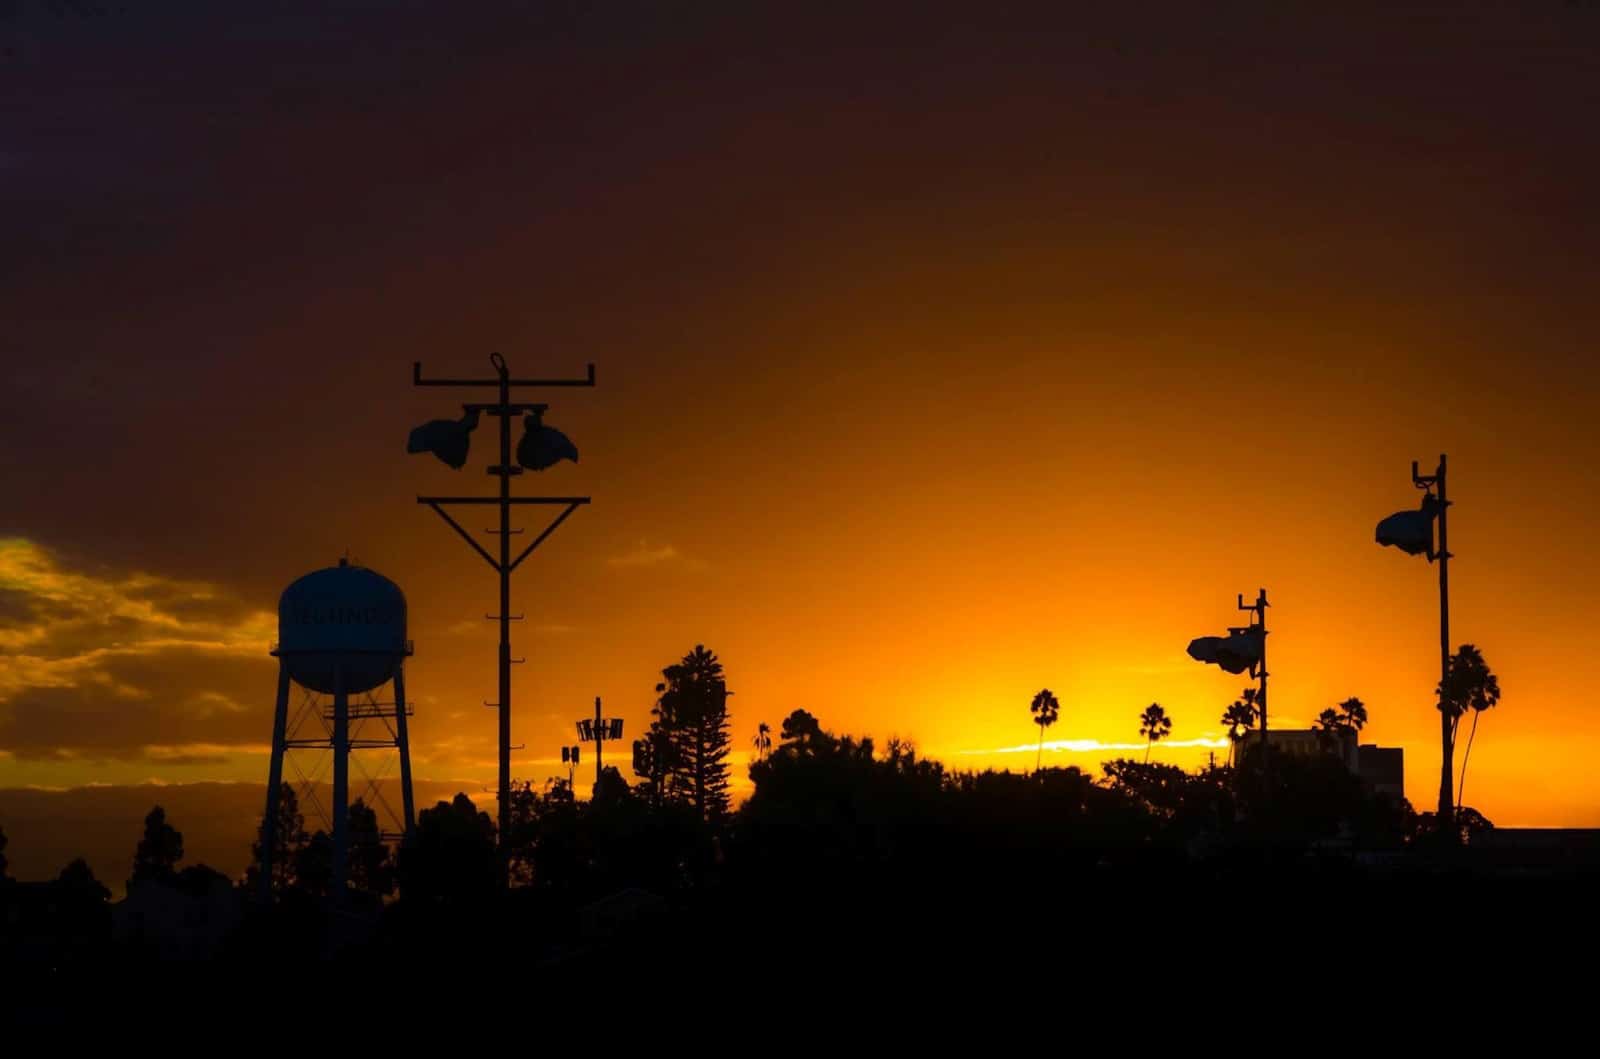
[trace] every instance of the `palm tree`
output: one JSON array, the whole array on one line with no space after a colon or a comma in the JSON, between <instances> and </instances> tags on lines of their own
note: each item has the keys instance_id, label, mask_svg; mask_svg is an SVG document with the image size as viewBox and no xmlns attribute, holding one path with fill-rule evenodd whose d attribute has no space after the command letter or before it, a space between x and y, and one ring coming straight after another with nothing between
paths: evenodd
<instances>
[{"instance_id":1,"label":"palm tree","mask_svg":"<svg viewBox=\"0 0 1600 1059\"><path fill-rule=\"evenodd\" d=\"M1338 706L1344 726L1358 735L1368 720L1367 709L1362 701L1355 696L1341 702Z\"/></svg>"},{"instance_id":2,"label":"palm tree","mask_svg":"<svg viewBox=\"0 0 1600 1059\"><path fill-rule=\"evenodd\" d=\"M1473 720L1458 779L1456 804L1460 807L1467 764L1479 717L1482 712L1497 705L1501 694L1497 678L1490 670L1480 651L1472 644L1463 644L1459 650L1449 661L1448 677L1440 686L1441 706L1454 714L1454 726L1459 726L1460 718L1469 708L1473 713ZM1454 727L1452 731L1452 745L1454 741Z\"/></svg>"},{"instance_id":3,"label":"palm tree","mask_svg":"<svg viewBox=\"0 0 1600 1059\"><path fill-rule=\"evenodd\" d=\"M1322 711L1312 726L1318 733L1319 741L1325 751L1332 751L1337 737L1346 731L1346 725L1343 716L1337 709L1330 707Z\"/></svg>"},{"instance_id":4,"label":"palm tree","mask_svg":"<svg viewBox=\"0 0 1600 1059\"><path fill-rule=\"evenodd\" d=\"M1033 716L1033 721L1040 727L1040 736L1039 749L1036 758L1036 773L1042 763L1042 744L1044 740L1045 729L1057 720L1059 713L1059 703L1055 695L1047 688L1037 693L1033 698L1029 709Z\"/></svg>"},{"instance_id":5,"label":"palm tree","mask_svg":"<svg viewBox=\"0 0 1600 1059\"><path fill-rule=\"evenodd\" d=\"M1230 765L1236 755L1237 744L1242 741L1243 733L1253 729L1256 718L1256 710L1249 701L1237 700L1228 706L1221 718L1221 723L1228 727L1230 743Z\"/></svg>"},{"instance_id":6,"label":"palm tree","mask_svg":"<svg viewBox=\"0 0 1600 1059\"><path fill-rule=\"evenodd\" d=\"M763 761L771 746L770 726L765 722L761 722L758 726L758 731L752 739L752 745L757 749L758 761Z\"/></svg>"},{"instance_id":7,"label":"palm tree","mask_svg":"<svg viewBox=\"0 0 1600 1059\"><path fill-rule=\"evenodd\" d=\"M1141 713L1140 734L1147 738L1147 752L1144 762L1148 763L1150 751L1154 743L1170 735L1172 728L1172 723L1161 704L1153 703Z\"/></svg>"}]
</instances>

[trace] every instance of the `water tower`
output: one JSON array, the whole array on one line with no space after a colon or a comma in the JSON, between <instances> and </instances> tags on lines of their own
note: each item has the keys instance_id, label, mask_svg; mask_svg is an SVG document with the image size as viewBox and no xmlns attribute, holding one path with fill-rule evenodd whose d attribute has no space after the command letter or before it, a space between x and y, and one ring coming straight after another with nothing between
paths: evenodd
<instances>
[{"instance_id":1,"label":"water tower","mask_svg":"<svg viewBox=\"0 0 1600 1059\"><path fill-rule=\"evenodd\" d=\"M287 752L299 749L332 751L332 893L341 896L348 876L348 820L350 751L390 747L398 750L403 811L403 837L409 838L415 826L403 667L412 650L407 634L405 597L396 584L373 571L341 560L337 566L312 572L291 583L281 596L279 607L279 640L271 652L280 662L262 843L261 896L270 898L280 789ZM304 703L292 725L289 710L292 684L304 689ZM371 693L392 681L393 703L379 702ZM314 736L301 737L300 728L309 717L321 721ZM352 720L360 732L352 739Z\"/></svg>"}]
</instances>

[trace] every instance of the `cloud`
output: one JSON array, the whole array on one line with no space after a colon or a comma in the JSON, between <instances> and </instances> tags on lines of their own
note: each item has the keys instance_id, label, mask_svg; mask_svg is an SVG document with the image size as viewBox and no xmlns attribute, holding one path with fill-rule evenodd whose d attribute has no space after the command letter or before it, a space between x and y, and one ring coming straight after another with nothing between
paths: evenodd
<instances>
[{"instance_id":1,"label":"cloud","mask_svg":"<svg viewBox=\"0 0 1600 1059\"><path fill-rule=\"evenodd\" d=\"M644 567L655 566L683 558L673 545L652 546L647 542L641 540L633 550L607 559L608 565L615 567Z\"/></svg>"},{"instance_id":2,"label":"cloud","mask_svg":"<svg viewBox=\"0 0 1600 1059\"><path fill-rule=\"evenodd\" d=\"M652 544L646 540L641 540L631 550L607 559L607 565L616 568L641 568L662 566L670 564L692 569L705 569L707 561L686 556L671 544Z\"/></svg>"},{"instance_id":3,"label":"cloud","mask_svg":"<svg viewBox=\"0 0 1600 1059\"><path fill-rule=\"evenodd\" d=\"M260 743L261 718L244 704L259 700L271 683L267 648L276 630L275 615L248 606L216 586L140 573L90 573L72 569L55 553L26 538L0 539L0 741L15 758L70 760L144 757L172 764L213 763L231 747Z\"/></svg>"}]
</instances>

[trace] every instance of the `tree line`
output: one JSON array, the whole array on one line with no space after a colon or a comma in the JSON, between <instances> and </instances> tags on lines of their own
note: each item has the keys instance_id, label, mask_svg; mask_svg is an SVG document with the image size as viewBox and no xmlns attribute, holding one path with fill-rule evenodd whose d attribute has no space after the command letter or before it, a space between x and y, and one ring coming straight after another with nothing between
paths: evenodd
<instances>
[{"instance_id":1,"label":"tree line","mask_svg":"<svg viewBox=\"0 0 1600 1059\"><path fill-rule=\"evenodd\" d=\"M776 727L761 722L750 739L752 794L736 809L731 803L729 691L721 660L701 644L661 672L650 727L634 746L631 781L616 767L605 768L586 801L563 779L515 784L506 834L464 793L420 811L413 840L397 848L384 840L374 810L357 800L350 810L350 891L341 902L386 918L389 910L490 908L509 887L559 919L590 900L629 889L680 899L726 901L757 893L817 893L857 886L958 886L990 891L1004 880L1056 879L1069 886L1113 872L1138 880L1180 867L1368 851L1400 853L1429 843L1432 815L1415 813L1405 799L1371 790L1337 753L1267 759L1260 745L1245 738L1257 719L1248 691L1221 713L1234 749L1227 761L1190 772L1148 757L1174 727L1163 706L1152 704L1138 715L1146 754L1104 762L1096 774L1073 767L1010 771L955 771L922 756L910 741L833 732L809 709L792 709ZM130 892L150 885L197 895L232 885L242 907L268 872L278 914L315 918L330 890L332 848L325 831L308 832L292 786L284 785L279 803L279 849L266 864L258 841L244 878L230 881L203 865L183 866L183 837L159 805L148 814L131 859ZM1476 710L1492 706L1499 692L1480 657L1463 651L1462 678L1448 699ZM80 909L104 909L110 895L81 858L66 866L54 885ZM1317 718L1330 752L1369 721L1365 703L1351 696ZM1060 714L1059 701L1046 689L1029 703L1042 735ZM1463 838L1491 824L1468 808L1455 820ZM6 838L0 830L0 886L5 886Z\"/></svg>"}]
</instances>

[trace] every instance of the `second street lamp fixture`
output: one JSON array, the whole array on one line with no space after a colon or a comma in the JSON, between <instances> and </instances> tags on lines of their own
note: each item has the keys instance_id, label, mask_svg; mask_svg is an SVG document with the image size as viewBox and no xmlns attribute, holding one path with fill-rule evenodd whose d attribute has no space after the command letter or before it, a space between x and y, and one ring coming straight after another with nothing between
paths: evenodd
<instances>
[{"instance_id":1,"label":"second street lamp fixture","mask_svg":"<svg viewBox=\"0 0 1600 1059\"><path fill-rule=\"evenodd\" d=\"M563 432L543 424L542 416L547 407L543 405L535 405L524 417L525 433L517 448L517 461L523 468L540 471L550 468L564 458L577 464L579 457L577 448Z\"/></svg>"}]
</instances>

